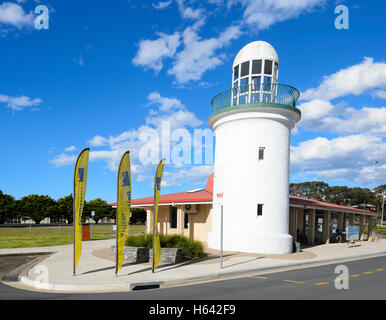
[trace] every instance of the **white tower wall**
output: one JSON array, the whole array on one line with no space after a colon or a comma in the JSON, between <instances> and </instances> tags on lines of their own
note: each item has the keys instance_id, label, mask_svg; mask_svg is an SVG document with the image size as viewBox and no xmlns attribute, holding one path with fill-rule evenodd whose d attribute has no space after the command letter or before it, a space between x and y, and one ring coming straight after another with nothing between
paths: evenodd
<instances>
[{"instance_id":1,"label":"white tower wall","mask_svg":"<svg viewBox=\"0 0 386 320\"><path fill-rule=\"evenodd\" d=\"M223 213L224 250L263 253L292 253L292 237L288 234L289 212L289 150L290 132L295 122L292 112L284 110L271 112L259 109L250 109L246 112L239 112L221 117L212 125L216 138L214 177L214 201L212 227L208 240L209 248L220 249L221 208L216 199L216 194L224 192ZM258 160L259 147L264 147L264 160ZM257 204L263 204L263 212L261 216L257 216Z\"/></svg>"}]
</instances>

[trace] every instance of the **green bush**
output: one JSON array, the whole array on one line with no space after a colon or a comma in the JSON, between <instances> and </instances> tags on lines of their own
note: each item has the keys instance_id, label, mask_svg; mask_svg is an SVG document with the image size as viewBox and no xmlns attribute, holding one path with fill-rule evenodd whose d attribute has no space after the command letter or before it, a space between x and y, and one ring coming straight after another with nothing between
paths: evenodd
<instances>
[{"instance_id":1,"label":"green bush","mask_svg":"<svg viewBox=\"0 0 386 320\"><path fill-rule=\"evenodd\" d=\"M204 252L202 243L198 241L179 235L167 235L160 234L160 238L161 248L181 248L185 257L194 258L200 258L204 256ZM153 236L149 234L145 240L145 235L139 235L137 236L129 236L126 241L125 245L128 246L153 248Z\"/></svg>"}]
</instances>

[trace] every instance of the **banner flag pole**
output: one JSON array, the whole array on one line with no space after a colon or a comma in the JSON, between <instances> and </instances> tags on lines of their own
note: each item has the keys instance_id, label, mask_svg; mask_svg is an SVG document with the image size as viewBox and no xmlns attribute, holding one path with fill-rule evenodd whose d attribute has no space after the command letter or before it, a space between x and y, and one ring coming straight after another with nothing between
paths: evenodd
<instances>
[{"instance_id":1,"label":"banner flag pole","mask_svg":"<svg viewBox=\"0 0 386 320\"><path fill-rule=\"evenodd\" d=\"M116 219L116 260L115 275L117 276L118 271L121 270L122 265L123 261L123 255L124 245L128 236L129 225L130 219L131 195L131 183L130 160L130 151L126 151L122 157L120 163L118 171L117 184L117 196Z\"/></svg>"},{"instance_id":2,"label":"banner flag pole","mask_svg":"<svg viewBox=\"0 0 386 320\"><path fill-rule=\"evenodd\" d=\"M87 180L88 165L89 155L89 148L84 148L80 153L77 158L74 170L73 183L73 241L74 245L73 250L73 274L75 277L76 269L81 253L82 229L82 213L83 211L86 192Z\"/></svg>"},{"instance_id":3,"label":"banner flag pole","mask_svg":"<svg viewBox=\"0 0 386 320\"><path fill-rule=\"evenodd\" d=\"M154 273L158 265L160 258L161 254L161 250L159 234L158 229L158 209L160 193L161 183L163 172L165 161L163 158L158 165L155 177L154 184L154 194L153 209L154 213L153 234L153 255L152 272Z\"/></svg>"}]
</instances>

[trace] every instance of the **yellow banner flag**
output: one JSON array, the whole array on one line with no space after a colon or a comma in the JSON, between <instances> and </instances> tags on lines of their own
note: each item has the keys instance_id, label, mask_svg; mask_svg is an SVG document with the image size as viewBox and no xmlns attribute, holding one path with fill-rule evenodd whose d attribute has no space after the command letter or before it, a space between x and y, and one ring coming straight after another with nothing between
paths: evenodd
<instances>
[{"instance_id":1,"label":"yellow banner flag","mask_svg":"<svg viewBox=\"0 0 386 320\"><path fill-rule=\"evenodd\" d=\"M116 221L117 225L116 246L116 273L120 270L122 266L124 245L128 235L128 231L130 215L131 197L131 184L130 161L130 155L128 150L122 157L119 168L118 173L117 203L117 212Z\"/></svg>"},{"instance_id":2,"label":"yellow banner flag","mask_svg":"<svg viewBox=\"0 0 386 320\"><path fill-rule=\"evenodd\" d=\"M160 192L162 175L163 175L163 170L165 162L165 159L162 159L159 164L157 168L154 184L154 216L153 239L153 265L152 272L154 272L158 265L160 259L161 253L161 248L159 235L158 228L158 209Z\"/></svg>"},{"instance_id":3,"label":"yellow banner flag","mask_svg":"<svg viewBox=\"0 0 386 320\"><path fill-rule=\"evenodd\" d=\"M89 152L89 148L85 148L87 149L82 150L77 159L74 172L73 193L73 215L74 237L74 259L73 272L75 276L75 274L78 263L81 253L82 229L82 213L83 211L86 192L87 176L88 166Z\"/></svg>"}]
</instances>

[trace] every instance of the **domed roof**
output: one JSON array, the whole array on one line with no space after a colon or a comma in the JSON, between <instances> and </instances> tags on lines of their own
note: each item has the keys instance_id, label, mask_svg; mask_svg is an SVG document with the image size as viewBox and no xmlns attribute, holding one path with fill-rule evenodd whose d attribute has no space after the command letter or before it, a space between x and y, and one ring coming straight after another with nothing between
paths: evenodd
<instances>
[{"instance_id":1,"label":"domed roof","mask_svg":"<svg viewBox=\"0 0 386 320\"><path fill-rule=\"evenodd\" d=\"M241 49L236 56L235 61L234 59L233 68L237 65L246 61L254 60L259 59L271 59L279 63L279 59L277 53L271 44L264 41L256 41L248 44Z\"/></svg>"}]
</instances>

